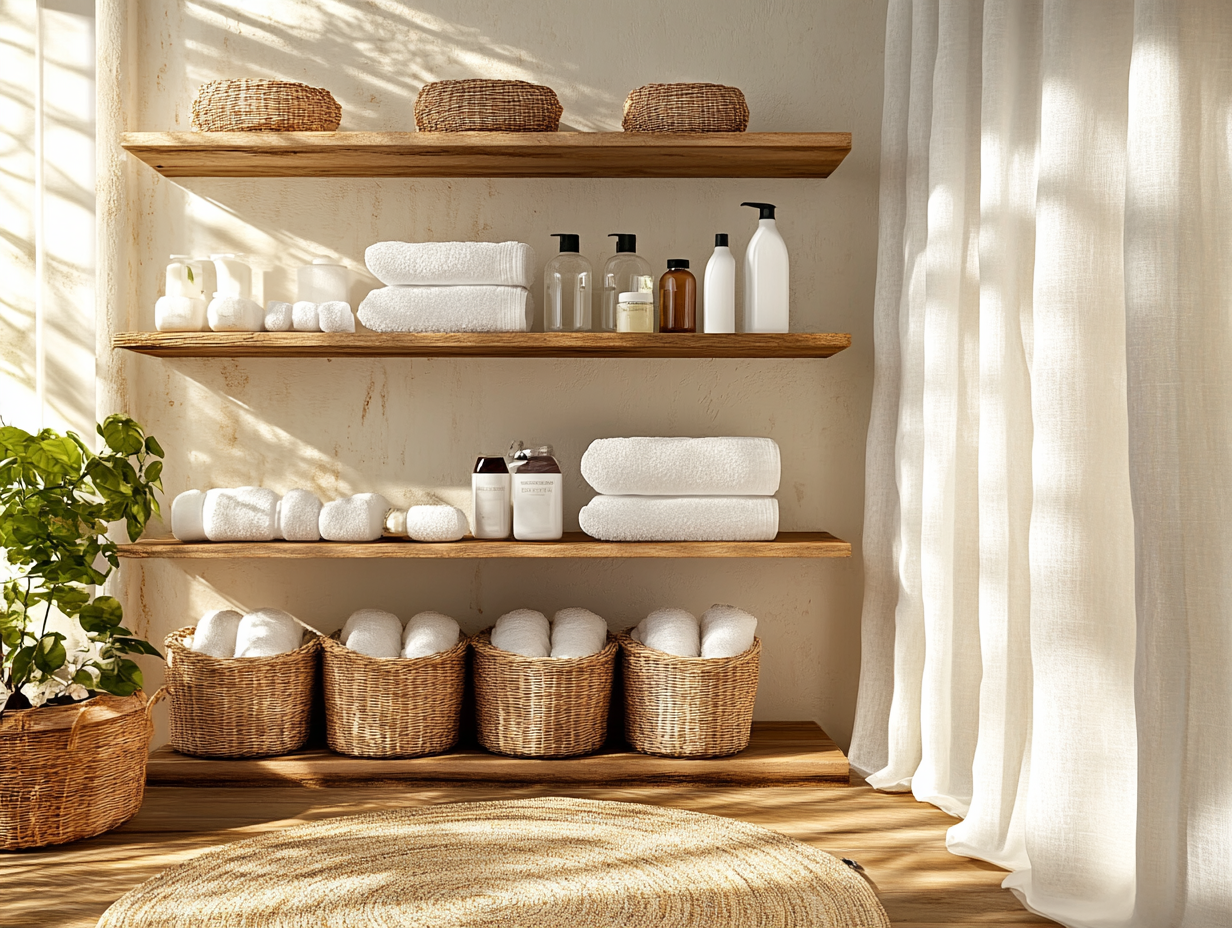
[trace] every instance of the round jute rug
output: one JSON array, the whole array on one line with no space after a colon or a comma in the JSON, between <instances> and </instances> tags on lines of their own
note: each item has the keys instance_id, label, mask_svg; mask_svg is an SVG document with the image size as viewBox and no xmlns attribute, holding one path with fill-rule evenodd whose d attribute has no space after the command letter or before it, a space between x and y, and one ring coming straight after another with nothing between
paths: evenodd
<instances>
[{"instance_id":1,"label":"round jute rug","mask_svg":"<svg viewBox=\"0 0 1232 928\"><path fill-rule=\"evenodd\" d=\"M516 801L451 804L330 819L234 843L167 870L121 898L104 913L98 928L203 928L208 925L253 928L521 927L550 928L684 928L783 926L889 928L889 919L866 881L835 857L764 828L716 816L636 804L553 798Z\"/></svg>"}]
</instances>

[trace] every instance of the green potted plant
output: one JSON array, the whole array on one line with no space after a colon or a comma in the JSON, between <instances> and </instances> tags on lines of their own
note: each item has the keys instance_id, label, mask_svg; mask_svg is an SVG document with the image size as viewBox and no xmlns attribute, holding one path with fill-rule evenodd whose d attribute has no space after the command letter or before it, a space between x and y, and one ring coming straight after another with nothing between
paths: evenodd
<instances>
[{"instance_id":1,"label":"green potted plant","mask_svg":"<svg viewBox=\"0 0 1232 928\"><path fill-rule=\"evenodd\" d=\"M0 849L56 844L100 833L125 822L139 808L143 793L150 729L140 670L131 654L161 655L154 647L125 627L120 602L95 590L119 567L117 545L106 537L109 525L123 520L129 540L137 540L151 515L159 513L155 492L161 490L162 448L131 418L113 414L96 428L106 447L102 454L94 454L77 435L46 429L35 434L0 423L0 547L4 553L3 607L0 611L0 796Z\"/></svg>"}]
</instances>

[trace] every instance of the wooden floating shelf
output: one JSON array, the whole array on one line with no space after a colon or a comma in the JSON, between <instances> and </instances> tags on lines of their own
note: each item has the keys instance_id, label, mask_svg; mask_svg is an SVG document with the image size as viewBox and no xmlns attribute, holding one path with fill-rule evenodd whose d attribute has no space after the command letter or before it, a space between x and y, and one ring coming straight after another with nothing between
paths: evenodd
<instances>
[{"instance_id":1,"label":"wooden floating shelf","mask_svg":"<svg viewBox=\"0 0 1232 928\"><path fill-rule=\"evenodd\" d=\"M644 334L585 332L534 333L350 334L287 332L236 333L194 332L135 332L114 334L111 346L157 357L257 357L280 358L341 357L345 356L446 358L459 357L514 358L826 358L850 346L852 337L848 333L718 334Z\"/></svg>"},{"instance_id":2,"label":"wooden floating shelf","mask_svg":"<svg viewBox=\"0 0 1232 928\"><path fill-rule=\"evenodd\" d=\"M647 786L846 786L849 782L848 758L814 722L754 722L749 748L725 758L681 759L639 754L625 747L611 747L589 756L552 760L506 757L492 754L477 747L459 748L439 756L401 759L369 759L346 757L321 748L301 750L288 755L259 759L214 759L189 757L164 746L150 753L146 783L151 786L228 787L264 787L283 786L334 787L388 785L431 787L457 785L480 786L542 785L624 787Z\"/></svg>"},{"instance_id":3,"label":"wooden floating shelf","mask_svg":"<svg viewBox=\"0 0 1232 928\"><path fill-rule=\"evenodd\" d=\"M444 177L783 178L826 178L851 150L851 133L734 133L664 134L563 132L552 133L284 132L144 132L122 134L124 149L166 177Z\"/></svg>"}]
</instances>

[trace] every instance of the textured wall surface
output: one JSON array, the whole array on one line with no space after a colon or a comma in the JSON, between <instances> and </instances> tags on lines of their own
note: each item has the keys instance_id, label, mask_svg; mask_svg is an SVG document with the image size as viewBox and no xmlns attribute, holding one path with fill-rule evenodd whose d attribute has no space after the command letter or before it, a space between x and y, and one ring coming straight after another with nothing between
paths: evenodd
<instances>
[{"instance_id":1,"label":"textured wall surface","mask_svg":"<svg viewBox=\"0 0 1232 928\"><path fill-rule=\"evenodd\" d=\"M727 231L740 256L757 222L741 200L774 201L792 258L792 328L852 332L855 347L827 361L487 360L175 360L108 357L101 374L100 413L121 406L142 421L167 449L167 498L187 488L260 484L282 491L304 485L326 498L373 489L404 505L431 493L469 510L469 474L475 456L521 438L554 443L565 473L567 531L591 494L577 468L591 439L619 435L766 435L778 440L783 452L782 529L827 530L858 543L862 517L863 449L870 393L884 3L826 0L806 3L631 0L622 4L505 3L498 0L309 3L286 0L134 5L108 0L110 16L100 16L100 111L102 248L100 345L112 330L150 329L168 252L242 251L254 256L261 299L293 299L295 267L313 254L332 255L351 267L354 302L376 283L363 268L364 247L377 240L523 240L536 247L540 272L560 231L580 232L583 251L597 267L613 252L606 232L632 232L657 273L668 257L690 257L699 278L717 231ZM752 131L852 130L855 150L830 180L165 180L114 147L118 130L187 129L194 90L205 80L239 75L293 79L329 88L343 105L342 129L410 129L415 94L429 80L478 76L527 79L552 85L565 107L563 124L581 130L618 130L625 93L650 81L712 80L741 86L749 100ZM850 735L859 665L860 563L849 561L295 561L126 563L122 588L136 625L158 638L216 606L282 607L329 631L357 607L380 607L404 616L427 608L451 613L473 632L513 607L589 606L621 628L658 606L677 605L699 612L715 601L736 603L759 616L764 648L758 718L815 718L843 744Z\"/></svg>"}]
</instances>

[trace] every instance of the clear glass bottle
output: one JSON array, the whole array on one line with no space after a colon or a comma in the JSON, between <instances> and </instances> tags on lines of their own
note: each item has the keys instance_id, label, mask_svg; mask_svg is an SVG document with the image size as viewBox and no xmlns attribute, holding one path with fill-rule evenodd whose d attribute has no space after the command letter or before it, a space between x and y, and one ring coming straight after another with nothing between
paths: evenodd
<instances>
[{"instance_id":1,"label":"clear glass bottle","mask_svg":"<svg viewBox=\"0 0 1232 928\"><path fill-rule=\"evenodd\" d=\"M615 233L608 236L617 238L617 253L605 262L602 280L602 297L600 327L605 331L621 331L618 325L617 306L622 292L651 291L653 283L653 276L649 262L636 253L636 234ZM643 285L650 280L651 286Z\"/></svg>"},{"instance_id":2,"label":"clear glass bottle","mask_svg":"<svg viewBox=\"0 0 1232 928\"><path fill-rule=\"evenodd\" d=\"M554 237L560 237L560 253L548 262L544 271L544 331L590 331L592 323L592 268L590 262L579 253L579 235L554 233Z\"/></svg>"},{"instance_id":3,"label":"clear glass bottle","mask_svg":"<svg viewBox=\"0 0 1232 928\"><path fill-rule=\"evenodd\" d=\"M526 541L559 540L563 534L563 477L550 445L526 447L519 441L512 446L510 455L516 468L512 477L513 534L516 540Z\"/></svg>"},{"instance_id":4,"label":"clear glass bottle","mask_svg":"<svg viewBox=\"0 0 1232 928\"><path fill-rule=\"evenodd\" d=\"M472 476L473 536L477 539L506 539L511 531L511 477L504 455L484 455L478 457Z\"/></svg>"},{"instance_id":5,"label":"clear glass bottle","mask_svg":"<svg viewBox=\"0 0 1232 928\"><path fill-rule=\"evenodd\" d=\"M696 331L696 280L688 269L691 263L685 259L670 259L667 263L667 272L661 277L659 286L660 324L660 333L692 333Z\"/></svg>"}]
</instances>

